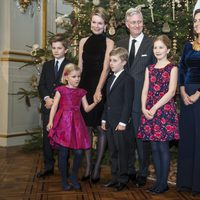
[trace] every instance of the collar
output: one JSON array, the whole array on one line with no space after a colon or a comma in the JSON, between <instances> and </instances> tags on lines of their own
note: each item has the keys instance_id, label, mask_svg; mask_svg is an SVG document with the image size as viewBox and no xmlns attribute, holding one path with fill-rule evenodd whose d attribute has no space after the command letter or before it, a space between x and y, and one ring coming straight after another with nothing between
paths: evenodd
<instances>
[{"instance_id":1,"label":"collar","mask_svg":"<svg viewBox=\"0 0 200 200\"><path fill-rule=\"evenodd\" d=\"M142 31L141 34L135 38L134 38L130 35L130 39L129 40L133 41L131 40L135 39L137 42L141 43L142 39L143 41L144 33Z\"/></svg>"},{"instance_id":2,"label":"collar","mask_svg":"<svg viewBox=\"0 0 200 200\"><path fill-rule=\"evenodd\" d=\"M114 73L114 74L116 78L118 78L120 74L125 70L123 69L119 71L120 72Z\"/></svg>"},{"instance_id":3,"label":"collar","mask_svg":"<svg viewBox=\"0 0 200 200\"><path fill-rule=\"evenodd\" d=\"M55 64L57 60L58 61L60 66L61 64L65 58L64 56L63 58L57 59L55 59Z\"/></svg>"}]
</instances>

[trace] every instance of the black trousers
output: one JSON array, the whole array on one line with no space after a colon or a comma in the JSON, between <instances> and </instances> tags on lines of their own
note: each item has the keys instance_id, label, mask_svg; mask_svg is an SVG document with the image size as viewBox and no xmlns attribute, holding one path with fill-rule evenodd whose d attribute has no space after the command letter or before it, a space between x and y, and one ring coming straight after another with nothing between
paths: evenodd
<instances>
[{"instance_id":1,"label":"black trousers","mask_svg":"<svg viewBox=\"0 0 200 200\"><path fill-rule=\"evenodd\" d=\"M129 149L127 144L129 139L128 136L128 132L126 131L116 131L112 128L110 128L106 131L106 135L108 142L108 146L111 162L111 166L112 180L121 183L126 184L128 181L128 151Z\"/></svg>"},{"instance_id":2,"label":"black trousers","mask_svg":"<svg viewBox=\"0 0 200 200\"><path fill-rule=\"evenodd\" d=\"M147 141L142 141L141 139L137 139L137 135L139 126L141 122L140 123L141 117L141 113L139 112L133 112L132 114L132 118L131 127L129 130L129 161L128 172L131 176L131 174L136 174L135 164L136 162L136 152L137 152L139 164L139 168L138 175L147 177L148 173L148 169L150 158L151 146L149 142Z\"/></svg>"},{"instance_id":3,"label":"black trousers","mask_svg":"<svg viewBox=\"0 0 200 200\"><path fill-rule=\"evenodd\" d=\"M47 125L49 120L49 114L42 114L43 130L43 152L44 162L44 166L45 170L53 170L54 168L54 163L55 161L53 155L53 150L50 144L50 142L48 137L48 133L49 133L46 128Z\"/></svg>"}]
</instances>

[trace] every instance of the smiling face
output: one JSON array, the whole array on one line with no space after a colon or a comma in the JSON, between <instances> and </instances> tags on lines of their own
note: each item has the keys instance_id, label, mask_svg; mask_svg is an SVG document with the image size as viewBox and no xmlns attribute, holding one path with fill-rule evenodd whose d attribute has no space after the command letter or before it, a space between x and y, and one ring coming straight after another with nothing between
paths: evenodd
<instances>
[{"instance_id":1,"label":"smiling face","mask_svg":"<svg viewBox=\"0 0 200 200\"><path fill-rule=\"evenodd\" d=\"M144 24L143 23L143 18L141 14L137 13L131 16L127 16L126 23L126 27L129 29L131 36L135 38L140 35L143 29Z\"/></svg>"},{"instance_id":2,"label":"smiling face","mask_svg":"<svg viewBox=\"0 0 200 200\"><path fill-rule=\"evenodd\" d=\"M97 34L102 34L104 31L105 26L106 26L104 21L102 17L101 19L101 17L97 15L93 15L91 21L91 30L94 34L99 35Z\"/></svg>"},{"instance_id":3,"label":"smiling face","mask_svg":"<svg viewBox=\"0 0 200 200\"><path fill-rule=\"evenodd\" d=\"M77 88L80 82L81 78L81 71L79 70L74 70L72 71L68 74L65 75L65 77L67 81L68 84L67 85L71 88Z\"/></svg>"},{"instance_id":4,"label":"smiling face","mask_svg":"<svg viewBox=\"0 0 200 200\"><path fill-rule=\"evenodd\" d=\"M124 68L124 66L126 63L126 61L121 60L119 56L117 55L112 55L114 56L110 56L110 67L113 72L116 73L120 71Z\"/></svg>"},{"instance_id":5,"label":"smiling face","mask_svg":"<svg viewBox=\"0 0 200 200\"><path fill-rule=\"evenodd\" d=\"M55 58L58 59L65 57L66 52L67 54L68 49L67 49L63 46L62 42L58 42L60 41L56 42L53 42L52 45L52 53Z\"/></svg>"},{"instance_id":6,"label":"smiling face","mask_svg":"<svg viewBox=\"0 0 200 200\"><path fill-rule=\"evenodd\" d=\"M153 52L155 56L157 59L157 60L161 61L167 59L167 54L169 53L170 49L166 48L168 47L163 43L164 42L160 40L156 40L154 43L153 48Z\"/></svg>"},{"instance_id":7,"label":"smiling face","mask_svg":"<svg viewBox=\"0 0 200 200\"><path fill-rule=\"evenodd\" d=\"M200 35L200 13L197 13L194 18L193 24L194 30L196 33L196 34Z\"/></svg>"}]
</instances>

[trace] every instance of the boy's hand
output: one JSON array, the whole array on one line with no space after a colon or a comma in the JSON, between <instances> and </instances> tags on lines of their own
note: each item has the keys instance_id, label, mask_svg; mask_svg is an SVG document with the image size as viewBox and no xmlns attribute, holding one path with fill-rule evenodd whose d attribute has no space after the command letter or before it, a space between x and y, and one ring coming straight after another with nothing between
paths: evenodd
<instances>
[{"instance_id":1,"label":"boy's hand","mask_svg":"<svg viewBox=\"0 0 200 200\"><path fill-rule=\"evenodd\" d=\"M51 109L51 108L53 104L53 99L49 97L45 99L45 105L46 109Z\"/></svg>"},{"instance_id":2,"label":"boy's hand","mask_svg":"<svg viewBox=\"0 0 200 200\"><path fill-rule=\"evenodd\" d=\"M107 130L106 125L105 121L104 123L103 121L101 124L101 129L105 131Z\"/></svg>"},{"instance_id":3,"label":"boy's hand","mask_svg":"<svg viewBox=\"0 0 200 200\"><path fill-rule=\"evenodd\" d=\"M46 128L47 128L47 132L48 131L53 127L53 123L51 122L49 122Z\"/></svg>"},{"instance_id":4,"label":"boy's hand","mask_svg":"<svg viewBox=\"0 0 200 200\"><path fill-rule=\"evenodd\" d=\"M118 124L116 128L115 127L115 131L122 131L126 130L126 126L125 126Z\"/></svg>"}]
</instances>

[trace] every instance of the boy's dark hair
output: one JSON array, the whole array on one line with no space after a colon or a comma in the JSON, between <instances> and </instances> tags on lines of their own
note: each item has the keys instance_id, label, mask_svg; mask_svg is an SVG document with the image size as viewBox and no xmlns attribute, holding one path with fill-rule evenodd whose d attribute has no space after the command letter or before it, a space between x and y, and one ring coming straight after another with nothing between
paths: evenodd
<instances>
[{"instance_id":1,"label":"boy's dark hair","mask_svg":"<svg viewBox=\"0 0 200 200\"><path fill-rule=\"evenodd\" d=\"M110 52L110 56L119 56L119 57L122 61L126 61L127 63L128 59L128 52L125 48L121 47L118 47L114 49Z\"/></svg>"},{"instance_id":2,"label":"boy's dark hair","mask_svg":"<svg viewBox=\"0 0 200 200\"><path fill-rule=\"evenodd\" d=\"M65 35L62 33L57 33L57 34L53 36L50 40L50 44L52 45L52 43L57 42L61 42L62 44L65 48L66 49L68 49L68 42Z\"/></svg>"}]
</instances>

